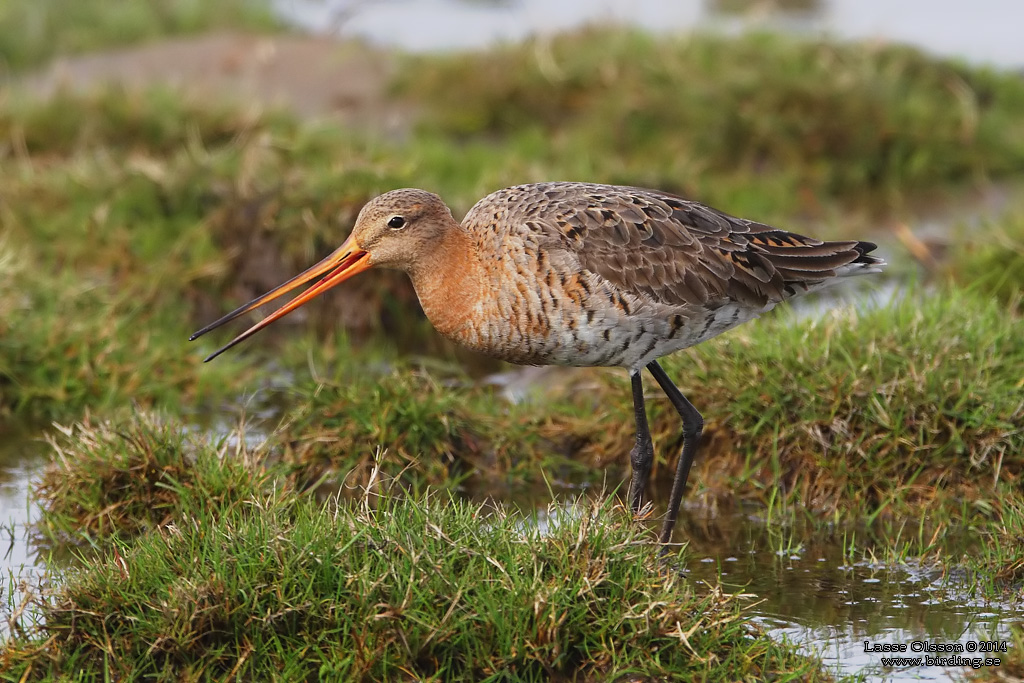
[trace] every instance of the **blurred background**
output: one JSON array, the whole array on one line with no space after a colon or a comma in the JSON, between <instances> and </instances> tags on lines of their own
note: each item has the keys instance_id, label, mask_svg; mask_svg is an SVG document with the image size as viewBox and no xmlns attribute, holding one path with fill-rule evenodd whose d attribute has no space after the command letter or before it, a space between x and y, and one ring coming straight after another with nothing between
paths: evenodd
<instances>
[{"instance_id":1,"label":"blurred background","mask_svg":"<svg viewBox=\"0 0 1024 683\"><path fill-rule=\"evenodd\" d=\"M272 7L287 21L312 32L364 38L378 44L415 52L489 47L499 41L513 41L570 30L592 23L618 23L661 34L714 30L733 34L748 30L769 30L804 36L908 43L942 55L1016 68L1024 64L1024 52L1014 28L1022 9L1007 0L983 0L968 7L952 0L907 0L895 3L881 0L696 0L690 2L582 0L553 3L536 0L366 1L276 0Z\"/></svg>"}]
</instances>

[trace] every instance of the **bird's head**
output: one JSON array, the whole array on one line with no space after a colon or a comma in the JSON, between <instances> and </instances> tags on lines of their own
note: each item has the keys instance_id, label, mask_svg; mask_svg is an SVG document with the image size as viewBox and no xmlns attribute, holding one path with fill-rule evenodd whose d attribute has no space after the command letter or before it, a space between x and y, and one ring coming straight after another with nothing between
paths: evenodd
<instances>
[{"instance_id":1,"label":"bird's head","mask_svg":"<svg viewBox=\"0 0 1024 683\"><path fill-rule=\"evenodd\" d=\"M349 236L341 246L326 258L288 281L203 328L191 336L192 340L315 279L321 278L305 291L235 338L226 345L206 358L208 361L341 282L373 266L380 266L410 271L428 260L431 252L443 237L445 231L457 225L449 209L438 195L417 189L399 189L378 196L363 207Z\"/></svg>"},{"instance_id":2,"label":"bird's head","mask_svg":"<svg viewBox=\"0 0 1024 683\"><path fill-rule=\"evenodd\" d=\"M439 196L419 189L399 189L380 195L366 204L359 213L353 230L346 243L367 252L370 265L387 267L410 271L427 258L432 249L443 237L444 231L456 223L449 209Z\"/></svg>"}]
</instances>

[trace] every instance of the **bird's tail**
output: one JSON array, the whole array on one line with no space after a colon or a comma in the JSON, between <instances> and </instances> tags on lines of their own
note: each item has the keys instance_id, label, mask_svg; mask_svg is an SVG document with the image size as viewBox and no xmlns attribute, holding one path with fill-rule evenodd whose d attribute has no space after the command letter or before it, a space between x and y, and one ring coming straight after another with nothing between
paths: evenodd
<instances>
[{"instance_id":1,"label":"bird's tail","mask_svg":"<svg viewBox=\"0 0 1024 683\"><path fill-rule=\"evenodd\" d=\"M877 245L871 242L863 241L859 241L851 247L859 254L854 260L847 264L836 268L836 277L845 277L858 275L862 275L881 272L886 263L883 259L870 253L876 249Z\"/></svg>"}]
</instances>

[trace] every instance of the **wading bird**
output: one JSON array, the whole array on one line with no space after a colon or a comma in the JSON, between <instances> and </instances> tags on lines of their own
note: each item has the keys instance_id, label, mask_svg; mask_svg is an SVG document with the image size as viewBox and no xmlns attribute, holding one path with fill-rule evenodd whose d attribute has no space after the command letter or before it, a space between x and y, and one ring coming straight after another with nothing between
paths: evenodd
<instances>
[{"instance_id":1,"label":"wading bird","mask_svg":"<svg viewBox=\"0 0 1024 683\"><path fill-rule=\"evenodd\" d=\"M504 188L481 199L459 224L439 196L419 189L398 189L376 197L363 207L347 240L322 262L193 334L192 340L312 280L318 282L208 357L208 361L347 278L375 266L400 269L409 275L426 316L441 334L465 347L509 362L528 365L621 366L630 372L637 438L630 455L632 472L627 498L634 512L639 512L653 460L653 445L646 416L641 372L646 366L682 418L684 440L659 541L669 543L703 426L702 416L674 385L656 360L662 356L697 344L764 313L786 299L812 291L840 277L878 272L885 262L869 254L876 245L861 241L822 241L731 216L693 201L655 190L573 182L549 182Z\"/></svg>"}]
</instances>

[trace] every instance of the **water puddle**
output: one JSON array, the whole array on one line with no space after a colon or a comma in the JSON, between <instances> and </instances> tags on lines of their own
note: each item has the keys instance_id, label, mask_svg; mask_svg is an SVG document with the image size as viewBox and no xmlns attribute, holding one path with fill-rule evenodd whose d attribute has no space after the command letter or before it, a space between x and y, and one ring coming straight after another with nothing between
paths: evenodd
<instances>
[{"instance_id":1,"label":"water puddle","mask_svg":"<svg viewBox=\"0 0 1024 683\"><path fill-rule=\"evenodd\" d=\"M1024 606L976 597L975 587L965 573L911 560L888 564L870 558L885 555L884 544L858 540L865 536L864 529L813 534L809 529L790 528L741 511L709 516L706 510L683 509L674 538L688 542L684 572L693 582L720 585L728 592L750 595L752 603L747 612L776 639L796 644L804 653L817 655L836 676L861 676L876 680L903 681L916 680L949 681L962 679L966 667L926 663L925 657L964 658L1006 657L1006 653L970 653L973 644L982 641L1003 641L1011 648L1010 625L1024 621ZM526 494L530 504L518 506L524 510L534 510L541 531L577 513L573 502L546 507L537 493ZM970 551L971 539L947 537L944 550L956 558ZM921 657L921 663L884 667L882 656ZM857 536L857 547L851 558L844 551L844 538ZM926 649L941 644L963 647L962 652L937 652ZM906 652L889 653L875 650L885 645L906 645ZM565 501L575 501L580 492L566 491L555 495Z\"/></svg>"},{"instance_id":2,"label":"water puddle","mask_svg":"<svg viewBox=\"0 0 1024 683\"><path fill-rule=\"evenodd\" d=\"M697 29L736 33L746 30L768 30L806 36L833 36L843 39L904 42L937 54L1013 68L1024 66L1024 44L1017 29L1024 21L1024 4L995 0L974 0L967 12L959 0L713 0L678 2L659 0L565 0L555 3L545 0L391 0L387 2L368 2L361 0L274 0L273 5L284 20L310 31L368 40L376 44L416 52L484 48L498 43L569 30L593 23L622 23L658 33L678 33Z\"/></svg>"},{"instance_id":3,"label":"water puddle","mask_svg":"<svg viewBox=\"0 0 1024 683\"><path fill-rule=\"evenodd\" d=\"M4 587L18 584L23 581L31 585L44 573L45 566L38 550L32 542L31 535L32 524L39 518L39 507L30 501L29 492L32 480L46 463L47 446L42 440L42 431L36 427L0 423L0 615L6 608Z\"/></svg>"},{"instance_id":4,"label":"water puddle","mask_svg":"<svg viewBox=\"0 0 1024 683\"><path fill-rule=\"evenodd\" d=\"M890 654L870 650L883 644L907 645L907 651L896 655L911 657L950 657L948 653L927 652L925 643L961 644L964 648L959 657L977 657L969 652L972 641L1009 641L1011 622L1024 621L1024 607L974 597L974 587L966 576L955 573L948 577L941 567L908 562L890 565L861 558L884 554L884 548L860 547L853 560L844 556L842 535L816 540L812 537L800 545L780 544L777 529L761 520L737 514L716 520L712 528L724 527L729 531L702 536L691 531L689 577L723 585L727 590L755 594L760 601L753 609L757 619L773 636L798 644L804 651L815 653L840 676L858 674L890 680L951 680L963 674L963 667L918 664L900 667L883 667L882 657ZM945 550L955 557L970 550L965 540L950 539Z\"/></svg>"}]
</instances>

